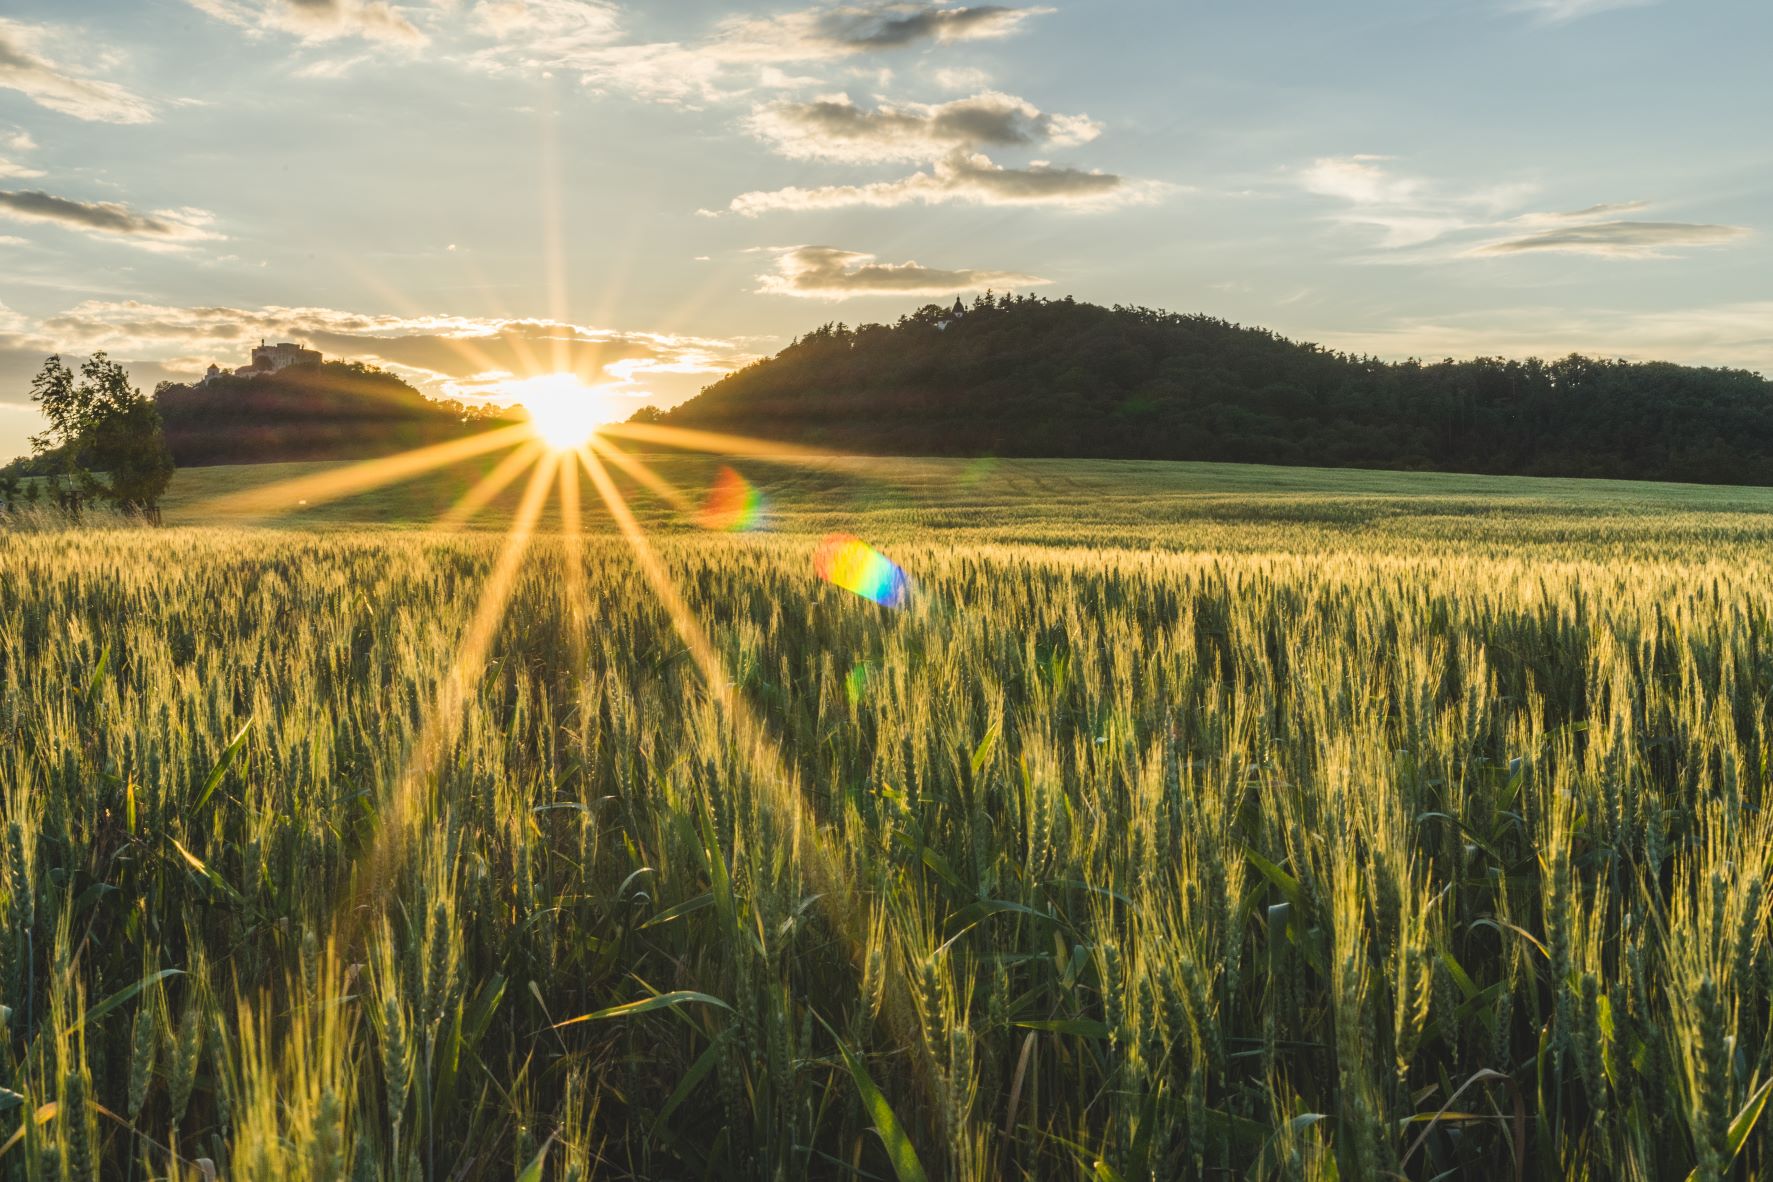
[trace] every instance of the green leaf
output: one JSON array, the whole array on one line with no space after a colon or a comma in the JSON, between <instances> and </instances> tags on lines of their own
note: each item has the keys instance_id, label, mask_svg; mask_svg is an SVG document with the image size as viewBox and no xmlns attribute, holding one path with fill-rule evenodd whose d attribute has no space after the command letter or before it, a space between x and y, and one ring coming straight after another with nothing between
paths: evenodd
<instances>
[{"instance_id":1,"label":"green leaf","mask_svg":"<svg viewBox=\"0 0 1773 1182\"><path fill-rule=\"evenodd\" d=\"M1021 1020L1013 1023L1016 1027L1037 1031L1066 1034L1105 1041L1110 1033L1108 1026L1101 1021L1089 1019Z\"/></svg>"},{"instance_id":2,"label":"green leaf","mask_svg":"<svg viewBox=\"0 0 1773 1182\"><path fill-rule=\"evenodd\" d=\"M1727 1136L1733 1162L1740 1153L1754 1127L1766 1106L1770 1093L1773 1089L1773 1077L1756 1088L1730 1125ZM1687 1182L1696 1182L1699 1176L1696 1168L1687 1177Z\"/></svg>"},{"instance_id":3,"label":"green leaf","mask_svg":"<svg viewBox=\"0 0 1773 1182\"><path fill-rule=\"evenodd\" d=\"M84 696L84 705L90 708L107 675L110 653L110 645L108 641L104 646L96 666L86 688Z\"/></svg>"},{"instance_id":4,"label":"green leaf","mask_svg":"<svg viewBox=\"0 0 1773 1182\"><path fill-rule=\"evenodd\" d=\"M728 1032L724 1032L712 1041L680 1081L655 1118L654 1125L655 1132L664 1125L671 1115L689 1096L716 1064L729 1036Z\"/></svg>"},{"instance_id":5,"label":"green leaf","mask_svg":"<svg viewBox=\"0 0 1773 1182\"><path fill-rule=\"evenodd\" d=\"M863 1062L839 1040L837 1046L854 1081L877 1134L881 1137L898 1182L927 1182L927 1175L903 1126L888 1102L872 1081Z\"/></svg>"},{"instance_id":6,"label":"green leaf","mask_svg":"<svg viewBox=\"0 0 1773 1182\"><path fill-rule=\"evenodd\" d=\"M552 1028L556 1029L577 1023L637 1015L657 1010L695 1002L714 1005L729 1011L732 1007L722 1000L707 994L693 991L674 991L627 1003L555 1023Z\"/></svg>"},{"instance_id":7,"label":"green leaf","mask_svg":"<svg viewBox=\"0 0 1773 1182\"><path fill-rule=\"evenodd\" d=\"M1293 906L1296 913L1302 916L1305 909L1303 892L1298 880L1254 850L1246 847L1246 856L1253 866L1280 891L1284 899Z\"/></svg>"},{"instance_id":8,"label":"green leaf","mask_svg":"<svg viewBox=\"0 0 1773 1182\"><path fill-rule=\"evenodd\" d=\"M183 975L183 970L173 969L164 969L149 975L89 1008L81 1016L68 1030L70 1034L80 1029L89 1021L94 1021L115 1009L152 985L171 976Z\"/></svg>"},{"instance_id":9,"label":"green leaf","mask_svg":"<svg viewBox=\"0 0 1773 1182\"><path fill-rule=\"evenodd\" d=\"M709 891L658 913L639 925L639 931L657 926L661 926L712 905L715 902L713 892Z\"/></svg>"},{"instance_id":10,"label":"green leaf","mask_svg":"<svg viewBox=\"0 0 1773 1182\"><path fill-rule=\"evenodd\" d=\"M536 1154L517 1176L516 1182L541 1182L543 1169L547 1153L555 1138L556 1134L550 1134L549 1138L543 1144Z\"/></svg>"},{"instance_id":11,"label":"green leaf","mask_svg":"<svg viewBox=\"0 0 1773 1182\"><path fill-rule=\"evenodd\" d=\"M201 809L214 793L242 747L254 720L250 715L226 747L211 770L195 802L191 807L193 811Z\"/></svg>"},{"instance_id":12,"label":"green leaf","mask_svg":"<svg viewBox=\"0 0 1773 1182\"><path fill-rule=\"evenodd\" d=\"M992 755L999 733L1000 725L994 722L971 754L970 767L972 776L975 780L980 774Z\"/></svg>"},{"instance_id":13,"label":"green leaf","mask_svg":"<svg viewBox=\"0 0 1773 1182\"><path fill-rule=\"evenodd\" d=\"M5 1112L24 1103L25 1097L21 1094L0 1086L0 1112Z\"/></svg>"}]
</instances>

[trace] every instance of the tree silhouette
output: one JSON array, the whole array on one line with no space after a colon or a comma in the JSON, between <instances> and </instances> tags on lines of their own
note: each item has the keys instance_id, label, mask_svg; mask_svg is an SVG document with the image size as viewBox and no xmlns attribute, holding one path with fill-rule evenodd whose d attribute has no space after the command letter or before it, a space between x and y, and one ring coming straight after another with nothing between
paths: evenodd
<instances>
[{"instance_id":1,"label":"tree silhouette","mask_svg":"<svg viewBox=\"0 0 1773 1182\"><path fill-rule=\"evenodd\" d=\"M50 423L46 431L30 440L39 457L53 457L56 474L67 478L70 487L62 494L64 507L77 514L83 500L96 496L110 500L120 509L139 511L156 524L159 520L159 501L171 479L173 464L157 409L131 382L124 368L99 351L81 365L79 382L57 354L49 357L31 385L32 397Z\"/></svg>"}]
</instances>

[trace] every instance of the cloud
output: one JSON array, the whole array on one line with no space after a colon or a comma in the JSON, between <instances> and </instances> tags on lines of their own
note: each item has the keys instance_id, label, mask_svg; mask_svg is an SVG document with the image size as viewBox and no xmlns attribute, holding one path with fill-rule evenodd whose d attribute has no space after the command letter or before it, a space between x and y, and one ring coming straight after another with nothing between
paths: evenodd
<instances>
[{"instance_id":1,"label":"cloud","mask_svg":"<svg viewBox=\"0 0 1773 1182\"><path fill-rule=\"evenodd\" d=\"M954 8L930 5L888 4L869 7L844 7L815 15L812 21L821 39L849 50L900 48L926 41L941 43L1002 37L1013 33L1028 17L1051 9L1015 9L999 5Z\"/></svg>"},{"instance_id":2,"label":"cloud","mask_svg":"<svg viewBox=\"0 0 1773 1182\"><path fill-rule=\"evenodd\" d=\"M24 179L40 177L44 175L43 171L0 157L0 178L15 178Z\"/></svg>"},{"instance_id":3,"label":"cloud","mask_svg":"<svg viewBox=\"0 0 1773 1182\"><path fill-rule=\"evenodd\" d=\"M1414 178L1398 176L1379 164L1391 157L1375 155L1357 155L1345 157L1320 157L1301 173L1300 183L1310 192L1364 205L1386 204L1390 205L1407 204L1416 200L1424 183Z\"/></svg>"},{"instance_id":4,"label":"cloud","mask_svg":"<svg viewBox=\"0 0 1773 1182\"><path fill-rule=\"evenodd\" d=\"M996 205L1044 205L1084 209L1109 207L1153 199L1167 188L1152 182L1135 182L1114 174L1082 170L1037 162L1024 169L998 166L984 155L955 152L926 170L901 179L867 184L748 192L732 199L729 209L749 218L768 212L823 210L852 207L893 207L911 204L966 203Z\"/></svg>"},{"instance_id":5,"label":"cloud","mask_svg":"<svg viewBox=\"0 0 1773 1182\"><path fill-rule=\"evenodd\" d=\"M936 105L912 103L896 106L882 102L873 110L857 107L847 95L828 96L809 101L781 101L756 108L745 124L750 131L788 157L853 162L936 161L953 151L1038 145L1076 146L1099 136L1102 126L1084 116L1046 114L1022 98L990 91Z\"/></svg>"},{"instance_id":6,"label":"cloud","mask_svg":"<svg viewBox=\"0 0 1773 1182\"><path fill-rule=\"evenodd\" d=\"M32 333L41 344L74 354L101 349L194 378L212 361L226 366L245 364L250 347L260 339L299 340L335 358L364 361L390 368L432 395L473 399L493 397L505 379L566 371L629 392L684 397L709 380L753 359L731 341L668 334L618 331L544 320L366 314L327 308L271 306L256 308L166 306L135 301L86 301L38 323Z\"/></svg>"},{"instance_id":7,"label":"cloud","mask_svg":"<svg viewBox=\"0 0 1773 1182\"><path fill-rule=\"evenodd\" d=\"M949 270L926 267L913 261L898 264L878 263L874 255L825 246L805 245L778 250L773 270L759 277L758 293L841 301L858 296L939 296L992 288L1026 287L1049 284L1051 280L1014 272L966 269Z\"/></svg>"},{"instance_id":8,"label":"cloud","mask_svg":"<svg viewBox=\"0 0 1773 1182\"><path fill-rule=\"evenodd\" d=\"M416 47L430 40L406 14L405 10L385 0L186 0L192 7L229 24L255 31L278 31L293 34L307 42L322 42L351 37Z\"/></svg>"},{"instance_id":9,"label":"cloud","mask_svg":"<svg viewBox=\"0 0 1773 1182\"><path fill-rule=\"evenodd\" d=\"M1533 15L1548 23L1564 23L1606 11L1649 6L1658 0L1513 0L1507 6L1509 10Z\"/></svg>"},{"instance_id":10,"label":"cloud","mask_svg":"<svg viewBox=\"0 0 1773 1182\"><path fill-rule=\"evenodd\" d=\"M1633 220L1618 216L1650 209L1643 201L1601 203L1572 211L1528 211L1504 218L1499 215L1527 200L1535 190L1528 184L1504 184L1476 190L1456 189L1418 177L1401 175L1384 164L1386 156L1321 157L1299 173L1298 183L1309 192L1341 201L1347 207L1329 217L1336 224L1378 230L1380 254L1370 261L1434 261L1547 252L1635 259L1664 258L1674 249L1722 245L1746 237L1750 231L1740 226Z\"/></svg>"},{"instance_id":11,"label":"cloud","mask_svg":"<svg viewBox=\"0 0 1773 1182\"><path fill-rule=\"evenodd\" d=\"M1479 255L1503 255L1536 252L1554 252L1637 259L1670 257L1666 252L1674 248L1718 246L1742 239L1750 233L1745 227L1728 225L1616 220L1580 223L1487 243L1475 248L1472 253Z\"/></svg>"},{"instance_id":12,"label":"cloud","mask_svg":"<svg viewBox=\"0 0 1773 1182\"><path fill-rule=\"evenodd\" d=\"M51 223L84 233L127 239L144 246L167 248L195 241L220 237L206 229L212 218L206 211L190 208L139 213L120 203L110 202L86 202L60 197L38 190L0 191L0 215L19 220Z\"/></svg>"},{"instance_id":13,"label":"cloud","mask_svg":"<svg viewBox=\"0 0 1773 1182\"><path fill-rule=\"evenodd\" d=\"M127 124L149 123L155 118L150 103L116 83L88 76L59 64L50 54L55 45L67 46L68 39L56 29L0 18L0 87L17 91L44 108L87 121ZM20 151L20 138L29 144L30 137L22 132L9 138L7 146Z\"/></svg>"},{"instance_id":14,"label":"cloud","mask_svg":"<svg viewBox=\"0 0 1773 1182\"><path fill-rule=\"evenodd\" d=\"M482 69L566 70L576 72L585 86L597 91L618 91L649 100L676 103L725 101L762 89L801 86L813 80L787 73L782 67L837 62L879 52L1003 37L1016 32L1026 20L1051 9L892 3L809 8L765 17L735 16L717 21L703 38L688 41L622 42L619 8L602 0L483 0L474 10L480 29L495 42L468 59Z\"/></svg>"}]
</instances>

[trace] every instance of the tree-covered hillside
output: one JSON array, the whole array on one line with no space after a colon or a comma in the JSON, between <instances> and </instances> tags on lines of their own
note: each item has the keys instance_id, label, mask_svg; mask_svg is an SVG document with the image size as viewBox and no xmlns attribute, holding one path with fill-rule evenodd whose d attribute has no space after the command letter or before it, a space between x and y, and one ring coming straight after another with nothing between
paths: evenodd
<instances>
[{"instance_id":1,"label":"tree-covered hillside","mask_svg":"<svg viewBox=\"0 0 1773 1182\"><path fill-rule=\"evenodd\" d=\"M1024 297L996 299L986 295L960 317L933 304L890 325L828 325L800 338L781 353L730 375L665 415L665 422L879 453L1162 458L1740 483L1773 483L1773 384L1751 372L1585 358L1390 363L1338 353L1209 317Z\"/></svg>"},{"instance_id":2,"label":"tree-covered hillside","mask_svg":"<svg viewBox=\"0 0 1773 1182\"><path fill-rule=\"evenodd\" d=\"M248 377L229 375L191 386L163 382L154 394L175 461L181 467L221 464L365 458L450 440L485 429L488 411L430 399L391 373L358 363L327 362L317 366L294 366L275 373Z\"/></svg>"}]
</instances>

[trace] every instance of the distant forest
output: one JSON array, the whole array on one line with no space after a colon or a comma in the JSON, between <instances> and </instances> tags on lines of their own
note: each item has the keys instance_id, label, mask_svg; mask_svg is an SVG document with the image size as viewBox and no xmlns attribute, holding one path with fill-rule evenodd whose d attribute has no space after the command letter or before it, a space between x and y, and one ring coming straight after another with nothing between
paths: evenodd
<instances>
[{"instance_id":1,"label":"distant forest","mask_svg":"<svg viewBox=\"0 0 1773 1182\"><path fill-rule=\"evenodd\" d=\"M252 376L225 375L204 384L162 383L154 393L170 448L178 467L305 460L360 459L460 438L485 429L499 412L428 398L393 374L359 363L328 363L293 366L275 373Z\"/></svg>"},{"instance_id":2,"label":"distant forest","mask_svg":"<svg viewBox=\"0 0 1773 1182\"><path fill-rule=\"evenodd\" d=\"M957 318L953 309L930 305L889 325L827 325L800 338L776 356L737 371L661 417L663 422L874 453L1177 459L1755 484L1773 483L1773 384L1753 372L1586 358L1391 363L1332 351L1210 317L1028 297L986 296Z\"/></svg>"}]
</instances>

